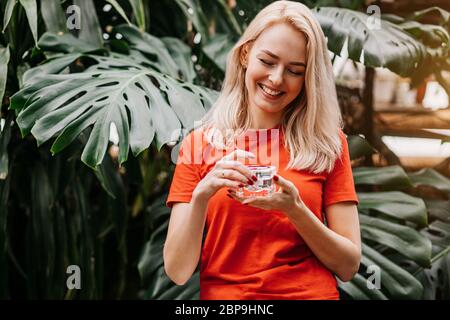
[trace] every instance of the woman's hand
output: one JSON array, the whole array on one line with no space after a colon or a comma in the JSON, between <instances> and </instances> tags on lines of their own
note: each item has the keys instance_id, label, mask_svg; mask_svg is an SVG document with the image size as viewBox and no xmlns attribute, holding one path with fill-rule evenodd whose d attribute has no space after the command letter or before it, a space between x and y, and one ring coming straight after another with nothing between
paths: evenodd
<instances>
[{"instance_id":1,"label":"woman's hand","mask_svg":"<svg viewBox=\"0 0 450 320\"><path fill-rule=\"evenodd\" d=\"M257 179L245 165L240 162L232 159L237 159L254 158L255 156L253 153L238 149L218 160L213 169L211 169L205 177L199 182L192 194L206 201L208 201L220 188L227 187L231 189L236 189L248 184L252 185Z\"/></svg>"},{"instance_id":2,"label":"woman's hand","mask_svg":"<svg viewBox=\"0 0 450 320\"><path fill-rule=\"evenodd\" d=\"M300 197L298 190L292 182L276 174L273 179L274 183L279 187L278 191L274 192L270 197L255 197L245 198L238 196L234 190L229 189L228 194L234 199L244 204L245 204L262 209L269 210L279 210L284 212L288 216L300 209L304 208L304 204Z\"/></svg>"}]
</instances>

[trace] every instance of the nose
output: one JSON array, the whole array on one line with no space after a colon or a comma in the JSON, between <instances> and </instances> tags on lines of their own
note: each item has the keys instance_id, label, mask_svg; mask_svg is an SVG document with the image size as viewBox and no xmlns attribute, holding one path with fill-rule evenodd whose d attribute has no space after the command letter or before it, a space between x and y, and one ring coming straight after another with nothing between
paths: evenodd
<instances>
[{"instance_id":1,"label":"nose","mask_svg":"<svg viewBox=\"0 0 450 320\"><path fill-rule=\"evenodd\" d=\"M269 81L272 82L275 87L276 87L282 84L283 78L283 70L282 66L280 66L272 71L269 76Z\"/></svg>"}]
</instances>

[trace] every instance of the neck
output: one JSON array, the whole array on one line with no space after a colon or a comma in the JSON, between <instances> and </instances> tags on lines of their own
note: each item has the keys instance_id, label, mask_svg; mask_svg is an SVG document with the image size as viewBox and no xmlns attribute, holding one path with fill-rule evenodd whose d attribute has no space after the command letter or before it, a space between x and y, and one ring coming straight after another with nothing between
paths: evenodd
<instances>
[{"instance_id":1,"label":"neck","mask_svg":"<svg viewBox=\"0 0 450 320\"><path fill-rule=\"evenodd\" d=\"M271 113L265 112L262 110L258 108L252 108L252 113L251 118L252 116L251 128L254 129L269 129L273 128L277 126L281 123L282 111L278 113Z\"/></svg>"}]
</instances>

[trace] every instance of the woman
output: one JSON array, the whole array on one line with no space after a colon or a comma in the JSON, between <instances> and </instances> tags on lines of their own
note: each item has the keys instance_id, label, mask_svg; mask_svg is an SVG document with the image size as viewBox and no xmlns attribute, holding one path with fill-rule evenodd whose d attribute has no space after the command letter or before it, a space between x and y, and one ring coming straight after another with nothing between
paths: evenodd
<instances>
[{"instance_id":1,"label":"woman","mask_svg":"<svg viewBox=\"0 0 450 320\"><path fill-rule=\"evenodd\" d=\"M359 269L361 250L357 205L358 201L354 187L346 139L341 130L342 125L328 53L323 32L309 9L302 4L288 1L277 1L266 7L255 17L229 55L224 83L219 98L203 119L203 125L195 130L183 140L169 195L166 203L172 210L164 252L164 264L167 275L177 284L182 285L190 278L200 261L200 299L339 299L335 274L341 281L349 281ZM241 198L235 191L244 185L251 185L255 179L245 163L275 164L278 174L273 179L279 190L268 197ZM242 137L246 139L244 148L237 148L232 144ZM268 149L271 156L264 159L259 153L261 148ZM206 236L202 245L202 236L205 231Z\"/></svg>"}]
</instances>

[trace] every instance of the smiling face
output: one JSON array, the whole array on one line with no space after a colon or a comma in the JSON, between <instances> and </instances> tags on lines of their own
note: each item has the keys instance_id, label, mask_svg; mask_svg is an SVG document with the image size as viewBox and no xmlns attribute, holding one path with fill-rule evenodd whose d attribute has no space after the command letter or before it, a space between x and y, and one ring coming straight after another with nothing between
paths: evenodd
<instances>
[{"instance_id":1,"label":"smiling face","mask_svg":"<svg viewBox=\"0 0 450 320\"><path fill-rule=\"evenodd\" d=\"M259 123L273 124L280 121L284 108L298 96L302 89L304 84L304 77L306 66L306 38L302 33L286 23L280 23L272 26L263 31L260 35L251 45L245 45L243 48L243 60L247 67L245 77L245 83L248 95L250 112L257 118Z\"/></svg>"}]
</instances>

